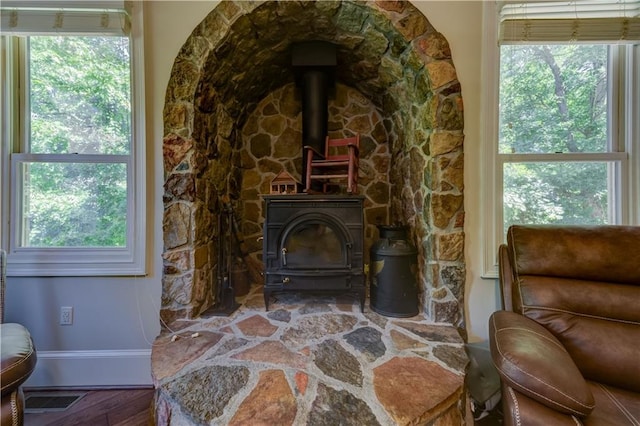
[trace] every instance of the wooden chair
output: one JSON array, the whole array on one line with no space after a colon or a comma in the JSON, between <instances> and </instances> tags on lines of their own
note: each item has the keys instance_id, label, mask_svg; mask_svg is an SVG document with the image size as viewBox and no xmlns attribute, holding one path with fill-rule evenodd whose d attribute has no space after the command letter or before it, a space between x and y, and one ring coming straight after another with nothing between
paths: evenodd
<instances>
[{"instance_id":1,"label":"wooden chair","mask_svg":"<svg viewBox=\"0 0 640 426\"><path fill-rule=\"evenodd\" d=\"M318 181L323 183L323 191L327 192L328 185L337 179L346 179L347 189L347 193L357 193L357 185L359 158L359 134L352 137L337 139L331 139L327 136L325 143L325 151L323 155L311 146L304 146L307 164L306 171L306 187L305 192L310 192L313 181Z\"/></svg>"}]
</instances>

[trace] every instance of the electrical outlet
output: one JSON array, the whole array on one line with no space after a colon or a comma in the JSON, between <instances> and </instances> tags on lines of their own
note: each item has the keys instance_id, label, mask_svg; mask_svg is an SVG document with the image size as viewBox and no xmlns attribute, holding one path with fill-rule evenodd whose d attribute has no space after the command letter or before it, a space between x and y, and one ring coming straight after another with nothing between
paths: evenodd
<instances>
[{"instance_id":1,"label":"electrical outlet","mask_svg":"<svg viewBox=\"0 0 640 426\"><path fill-rule=\"evenodd\" d=\"M66 306L62 306L60 309L60 322L59 320L60 325L72 325L73 323L73 307Z\"/></svg>"}]
</instances>

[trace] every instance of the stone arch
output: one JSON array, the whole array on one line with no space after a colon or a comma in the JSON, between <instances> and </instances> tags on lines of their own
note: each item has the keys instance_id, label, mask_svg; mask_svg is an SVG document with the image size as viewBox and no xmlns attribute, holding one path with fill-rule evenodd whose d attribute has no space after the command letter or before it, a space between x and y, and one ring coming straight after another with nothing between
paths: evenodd
<instances>
[{"instance_id":1,"label":"stone arch","mask_svg":"<svg viewBox=\"0 0 640 426\"><path fill-rule=\"evenodd\" d=\"M243 155L242 129L258 104L273 92L293 83L293 73L289 72L291 43L310 40L330 41L338 46L337 82L366 96L381 114L390 157L388 221L409 224L413 241L419 251L419 275L424 313L435 321L460 325L462 321L465 270L463 252L463 114L461 91L447 41L413 5L404 1L355 2L355 1L274 2L222 1L194 30L176 57L166 92L163 147L165 182L163 229L165 245L161 315L165 321L196 316L214 303L216 257L215 238L220 195L241 198Z\"/></svg>"}]
</instances>

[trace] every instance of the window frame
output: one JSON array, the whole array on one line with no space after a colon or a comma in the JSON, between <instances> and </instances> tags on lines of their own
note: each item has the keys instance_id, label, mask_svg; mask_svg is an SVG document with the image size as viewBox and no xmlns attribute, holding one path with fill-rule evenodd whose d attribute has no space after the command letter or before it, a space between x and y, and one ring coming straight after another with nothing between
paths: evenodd
<instances>
[{"instance_id":1,"label":"window frame","mask_svg":"<svg viewBox=\"0 0 640 426\"><path fill-rule=\"evenodd\" d=\"M485 2L483 20L485 53L482 60L483 80L482 102L484 107L481 113L482 128L482 162L484 166L482 192L482 210L483 266L482 277L488 279L498 278L497 247L504 242L503 170L506 163L535 162L585 161L610 162L616 165L610 168L608 182L614 186L609 192L612 198L610 207L615 205L615 210L608 215L617 224L640 225L640 123L640 72L640 44L611 44L609 75L612 81L609 87L608 123L612 146L605 153L517 154L499 153L499 109L500 67L501 54L499 43L499 5L495 2ZM532 42L531 44L553 44L550 42Z\"/></svg>"},{"instance_id":2,"label":"window frame","mask_svg":"<svg viewBox=\"0 0 640 426\"><path fill-rule=\"evenodd\" d=\"M2 101L0 107L3 129L2 135L3 142L0 154L0 179L2 208L0 212L2 219L0 244L7 252L7 276L140 276L146 274L146 198L144 68L142 3L133 1L130 12L131 30L128 36L130 41L131 121L131 144L129 155L32 154L28 152L27 147L29 107L27 97L28 87L24 87L28 70L26 62L26 39L3 34L1 58ZM18 174L21 162L42 162L89 163L125 163L127 168L127 242L125 247L88 248L84 247L20 247L17 223L20 219L22 179Z\"/></svg>"}]
</instances>

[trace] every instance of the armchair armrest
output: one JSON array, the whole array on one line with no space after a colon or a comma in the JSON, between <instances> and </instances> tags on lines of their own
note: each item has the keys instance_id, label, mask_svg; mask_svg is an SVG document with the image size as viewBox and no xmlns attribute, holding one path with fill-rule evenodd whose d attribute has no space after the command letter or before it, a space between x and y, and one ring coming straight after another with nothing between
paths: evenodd
<instances>
[{"instance_id":1,"label":"armchair armrest","mask_svg":"<svg viewBox=\"0 0 640 426\"><path fill-rule=\"evenodd\" d=\"M595 404L593 395L582 375L568 353L559 341L543 326L528 318L513 312L499 311L493 313L489 321L490 347L493 361L502 380L515 390L544 405L562 413L586 417L593 409Z\"/></svg>"},{"instance_id":2,"label":"armchair armrest","mask_svg":"<svg viewBox=\"0 0 640 426\"><path fill-rule=\"evenodd\" d=\"M530 426L575 426L582 425L575 415L564 414L554 409L540 403L533 399L526 396L507 385L503 385L502 390L503 426L525 425Z\"/></svg>"}]
</instances>

